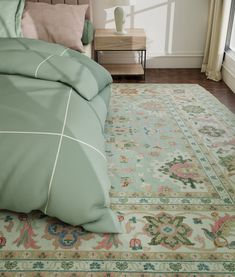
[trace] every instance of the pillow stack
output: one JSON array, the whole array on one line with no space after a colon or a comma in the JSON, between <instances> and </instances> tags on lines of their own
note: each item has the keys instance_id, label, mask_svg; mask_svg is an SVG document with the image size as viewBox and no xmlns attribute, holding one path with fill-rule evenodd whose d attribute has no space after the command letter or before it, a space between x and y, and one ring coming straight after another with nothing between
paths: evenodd
<instances>
[{"instance_id":1,"label":"pillow stack","mask_svg":"<svg viewBox=\"0 0 235 277\"><path fill-rule=\"evenodd\" d=\"M76 5L58 4L54 5L45 3L25 1L26 0L0 0L0 37L5 38L9 38L22 37L42 40L47 42L56 43L81 52L84 52L83 46L92 43L94 31L91 21L85 19L86 12L88 8L88 5Z\"/></svg>"}]
</instances>

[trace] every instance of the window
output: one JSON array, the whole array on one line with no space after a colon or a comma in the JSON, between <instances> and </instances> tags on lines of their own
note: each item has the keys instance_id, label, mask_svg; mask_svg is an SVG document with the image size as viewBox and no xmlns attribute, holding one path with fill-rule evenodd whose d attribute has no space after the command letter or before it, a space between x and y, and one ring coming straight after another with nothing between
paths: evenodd
<instances>
[{"instance_id":1,"label":"window","mask_svg":"<svg viewBox=\"0 0 235 277\"><path fill-rule=\"evenodd\" d=\"M229 49L235 52L235 0L232 0L230 15L230 19L229 22L227 38L226 43L226 50L230 50Z\"/></svg>"},{"instance_id":2,"label":"window","mask_svg":"<svg viewBox=\"0 0 235 277\"><path fill-rule=\"evenodd\" d=\"M235 17L235 0L232 0L232 2L230 12L228 27L228 31L226 41L226 49L224 50L231 50L235 52Z\"/></svg>"},{"instance_id":3,"label":"window","mask_svg":"<svg viewBox=\"0 0 235 277\"><path fill-rule=\"evenodd\" d=\"M229 48L235 52L235 20L234 19L235 15L234 13L233 19L233 23L232 28L230 41Z\"/></svg>"}]
</instances>

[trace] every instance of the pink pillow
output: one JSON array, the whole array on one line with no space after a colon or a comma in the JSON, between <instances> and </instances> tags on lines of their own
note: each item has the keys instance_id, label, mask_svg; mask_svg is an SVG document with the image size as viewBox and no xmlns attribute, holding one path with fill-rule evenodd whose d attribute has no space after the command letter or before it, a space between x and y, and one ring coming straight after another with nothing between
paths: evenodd
<instances>
[{"instance_id":1,"label":"pink pillow","mask_svg":"<svg viewBox=\"0 0 235 277\"><path fill-rule=\"evenodd\" d=\"M24 37L43 40L49 42L57 43L76 50L83 52L83 46L81 40L83 32L86 11L89 5L74 5L58 4L54 5L43 3L26 2L22 20L22 32Z\"/></svg>"}]
</instances>

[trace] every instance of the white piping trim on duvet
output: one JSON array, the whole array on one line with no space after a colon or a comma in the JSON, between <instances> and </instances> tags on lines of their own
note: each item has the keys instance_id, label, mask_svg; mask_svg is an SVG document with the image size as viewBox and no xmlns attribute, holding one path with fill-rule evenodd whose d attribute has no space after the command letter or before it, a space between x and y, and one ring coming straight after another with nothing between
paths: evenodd
<instances>
[{"instance_id":1,"label":"white piping trim on duvet","mask_svg":"<svg viewBox=\"0 0 235 277\"><path fill-rule=\"evenodd\" d=\"M55 55L51 55L46 58L41 62L39 64L36 69L35 74L35 78L37 78L38 72L43 63L44 63L48 60L53 56Z\"/></svg>"},{"instance_id":2,"label":"white piping trim on duvet","mask_svg":"<svg viewBox=\"0 0 235 277\"><path fill-rule=\"evenodd\" d=\"M48 206L49 202L50 194L53 180L55 172L55 171L57 164L60 151L63 138L65 127L67 119L69 104L70 104L70 100L72 92L72 87L70 90L68 99L66 108L64 120L62 129L59 143L55 160L53 168L52 173L50 180L49 186L48 188L47 201L44 212L47 213Z\"/></svg>"},{"instance_id":3,"label":"white piping trim on duvet","mask_svg":"<svg viewBox=\"0 0 235 277\"><path fill-rule=\"evenodd\" d=\"M43 135L60 136L65 137L69 139L82 144L92 149L103 157L106 162L107 162L107 159L105 155L99 150L93 146L79 139L77 139L67 135L59 133L41 132L37 132L19 131L0 131L0 134L20 134Z\"/></svg>"},{"instance_id":4,"label":"white piping trim on duvet","mask_svg":"<svg viewBox=\"0 0 235 277\"><path fill-rule=\"evenodd\" d=\"M44 132L36 132L20 131L0 131L0 134L28 134L43 135L52 135L56 136L61 135L60 133L56 133Z\"/></svg>"},{"instance_id":5,"label":"white piping trim on duvet","mask_svg":"<svg viewBox=\"0 0 235 277\"><path fill-rule=\"evenodd\" d=\"M61 56L63 56L69 49L70 48L65 48L67 49L64 49L60 55Z\"/></svg>"},{"instance_id":6,"label":"white piping trim on duvet","mask_svg":"<svg viewBox=\"0 0 235 277\"><path fill-rule=\"evenodd\" d=\"M63 135L63 136L72 140L80 143L85 145L89 147L98 153L103 157L106 162L107 160L104 154L99 150L92 146L93 145L87 144L87 143L75 138L65 135Z\"/></svg>"},{"instance_id":7,"label":"white piping trim on duvet","mask_svg":"<svg viewBox=\"0 0 235 277\"><path fill-rule=\"evenodd\" d=\"M40 62L36 69L35 74L35 78L37 78L38 72L43 63L44 63L48 60L53 56L55 55L51 55L49 56L42 61L43 62ZM70 49L68 48L64 49L61 53L60 56L62 56Z\"/></svg>"}]
</instances>

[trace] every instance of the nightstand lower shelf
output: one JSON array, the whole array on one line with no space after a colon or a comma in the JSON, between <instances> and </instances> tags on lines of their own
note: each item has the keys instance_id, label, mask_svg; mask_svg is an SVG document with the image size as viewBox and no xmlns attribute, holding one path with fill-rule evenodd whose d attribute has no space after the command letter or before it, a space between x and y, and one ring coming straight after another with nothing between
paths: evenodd
<instances>
[{"instance_id":1,"label":"nightstand lower shelf","mask_svg":"<svg viewBox=\"0 0 235 277\"><path fill-rule=\"evenodd\" d=\"M140 64L102 64L111 74L111 75L115 76L126 75L144 75L144 69L142 65Z\"/></svg>"}]
</instances>

